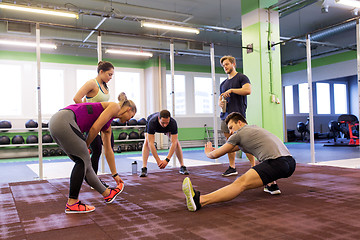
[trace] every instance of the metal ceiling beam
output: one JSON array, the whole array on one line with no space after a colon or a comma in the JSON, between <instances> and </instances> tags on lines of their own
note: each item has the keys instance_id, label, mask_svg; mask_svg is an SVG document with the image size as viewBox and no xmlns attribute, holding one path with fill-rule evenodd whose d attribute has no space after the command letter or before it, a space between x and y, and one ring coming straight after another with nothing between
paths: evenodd
<instances>
[{"instance_id":1,"label":"metal ceiling beam","mask_svg":"<svg viewBox=\"0 0 360 240\"><path fill-rule=\"evenodd\" d=\"M96 30L106 21L105 20L108 18L104 17L95 27L94 29L96 29L94 30L92 30L89 34L83 41L85 43L91 36L95 31Z\"/></svg>"}]
</instances>

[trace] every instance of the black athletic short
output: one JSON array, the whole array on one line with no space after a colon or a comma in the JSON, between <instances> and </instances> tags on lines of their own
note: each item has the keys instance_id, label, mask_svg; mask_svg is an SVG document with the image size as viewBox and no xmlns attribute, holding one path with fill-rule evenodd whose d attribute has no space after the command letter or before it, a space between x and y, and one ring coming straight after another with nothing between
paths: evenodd
<instances>
[{"instance_id":1,"label":"black athletic short","mask_svg":"<svg viewBox=\"0 0 360 240\"><path fill-rule=\"evenodd\" d=\"M296 166L296 164L295 159L291 156L284 156L274 159L270 159L263 161L257 165L253 167L252 167L259 175L264 185L265 185L278 179L283 178L287 178L291 176L295 170Z\"/></svg>"}]
</instances>

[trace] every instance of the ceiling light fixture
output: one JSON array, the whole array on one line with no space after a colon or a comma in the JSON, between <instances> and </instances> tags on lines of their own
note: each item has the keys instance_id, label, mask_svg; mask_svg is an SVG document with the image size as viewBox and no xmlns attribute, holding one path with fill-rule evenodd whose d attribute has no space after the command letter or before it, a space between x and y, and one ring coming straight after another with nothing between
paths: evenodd
<instances>
[{"instance_id":1,"label":"ceiling light fixture","mask_svg":"<svg viewBox=\"0 0 360 240\"><path fill-rule=\"evenodd\" d=\"M199 34L200 33L199 29L195 28L186 27L173 25L164 24L158 23L141 21L141 27L145 27L161 29L165 30L176 31L191 33Z\"/></svg>"},{"instance_id":2,"label":"ceiling light fixture","mask_svg":"<svg viewBox=\"0 0 360 240\"><path fill-rule=\"evenodd\" d=\"M111 49L107 49L106 48L105 53L109 53L125 55L142 56L148 57L152 57L154 55L150 52L137 51L127 50L121 50Z\"/></svg>"},{"instance_id":3,"label":"ceiling light fixture","mask_svg":"<svg viewBox=\"0 0 360 240\"><path fill-rule=\"evenodd\" d=\"M1 40L0 38L0 45L9 45L23 47L36 47L36 43L34 42L23 42L17 41L5 40ZM55 49L58 47L54 44L40 43L40 47L43 48L51 49Z\"/></svg>"},{"instance_id":4,"label":"ceiling light fixture","mask_svg":"<svg viewBox=\"0 0 360 240\"><path fill-rule=\"evenodd\" d=\"M0 5L0 9L4 9L21 11L34 13L45 14L55 16L65 17L74 18L78 19L78 14L71 12L62 11L49 9L40 8L24 6L17 5L13 4L5 3L1 2Z\"/></svg>"},{"instance_id":5,"label":"ceiling light fixture","mask_svg":"<svg viewBox=\"0 0 360 240\"><path fill-rule=\"evenodd\" d=\"M335 0L336 3L349 6L357 8L360 8L360 2L355 0Z\"/></svg>"}]
</instances>

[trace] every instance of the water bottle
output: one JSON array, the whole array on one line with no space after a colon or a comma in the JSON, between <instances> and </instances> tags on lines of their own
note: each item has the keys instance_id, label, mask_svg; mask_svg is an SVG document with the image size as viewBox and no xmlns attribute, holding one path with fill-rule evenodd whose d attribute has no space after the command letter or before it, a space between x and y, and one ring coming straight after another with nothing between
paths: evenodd
<instances>
[{"instance_id":1,"label":"water bottle","mask_svg":"<svg viewBox=\"0 0 360 240\"><path fill-rule=\"evenodd\" d=\"M132 174L137 174L137 161L134 161L132 164Z\"/></svg>"},{"instance_id":2,"label":"water bottle","mask_svg":"<svg viewBox=\"0 0 360 240\"><path fill-rule=\"evenodd\" d=\"M222 104L223 102L222 112L225 113L226 111L226 106L227 102L224 96L222 96Z\"/></svg>"}]
</instances>

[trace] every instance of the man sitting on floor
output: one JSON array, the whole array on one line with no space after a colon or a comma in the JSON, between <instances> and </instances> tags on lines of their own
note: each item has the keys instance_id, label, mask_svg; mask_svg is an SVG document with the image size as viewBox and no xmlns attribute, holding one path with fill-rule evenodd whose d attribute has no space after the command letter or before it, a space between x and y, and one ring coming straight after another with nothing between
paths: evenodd
<instances>
[{"instance_id":1,"label":"man sitting on floor","mask_svg":"<svg viewBox=\"0 0 360 240\"><path fill-rule=\"evenodd\" d=\"M282 141L277 137L265 129L253 125L249 126L245 118L240 113L234 112L227 116L226 123L232 135L223 146L217 149L213 148L210 141L205 146L205 153L208 158L214 159L222 156L230 152L241 150L246 153L250 153L252 157L256 157L260 163L250 169L244 174L232 183L212 193L200 196L200 192L194 189L190 180L187 176L184 180L182 188L186 198L188 211L197 211L203 206L214 203L229 201L235 198L243 191L260 187L270 183L280 178L286 178L291 176L295 170L296 166L296 162Z\"/></svg>"}]
</instances>

